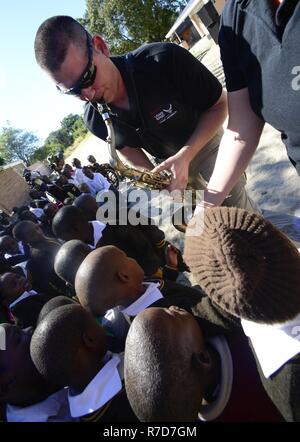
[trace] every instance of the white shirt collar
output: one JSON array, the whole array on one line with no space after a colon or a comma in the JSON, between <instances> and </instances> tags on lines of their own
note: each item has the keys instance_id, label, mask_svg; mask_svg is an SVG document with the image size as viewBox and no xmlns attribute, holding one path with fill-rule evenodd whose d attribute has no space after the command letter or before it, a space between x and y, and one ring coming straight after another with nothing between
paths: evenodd
<instances>
[{"instance_id":1,"label":"white shirt collar","mask_svg":"<svg viewBox=\"0 0 300 442\"><path fill-rule=\"evenodd\" d=\"M94 249L102 236L102 233L105 228L106 228L106 224L96 220L97 221L91 221L90 223L92 224L93 228L93 236L94 234L93 240L93 244L89 244L90 247Z\"/></svg>"},{"instance_id":2,"label":"white shirt collar","mask_svg":"<svg viewBox=\"0 0 300 442\"><path fill-rule=\"evenodd\" d=\"M77 181L78 184L82 184L82 183L86 182L87 178L84 174L82 170L83 169L77 168L75 168L74 176L76 181Z\"/></svg>"},{"instance_id":3,"label":"white shirt collar","mask_svg":"<svg viewBox=\"0 0 300 442\"><path fill-rule=\"evenodd\" d=\"M20 253L24 255L25 251L24 250L24 246L22 242L23 241L19 241L18 244Z\"/></svg>"},{"instance_id":4,"label":"white shirt collar","mask_svg":"<svg viewBox=\"0 0 300 442\"><path fill-rule=\"evenodd\" d=\"M10 309L20 302L22 300L32 296L37 295L37 294L38 293L33 290L29 290L31 291L24 291L16 300L12 302L9 306Z\"/></svg>"},{"instance_id":5,"label":"white shirt collar","mask_svg":"<svg viewBox=\"0 0 300 442\"><path fill-rule=\"evenodd\" d=\"M147 287L145 293L134 302L130 305L125 308L120 307L121 313L131 316L135 316L149 306L158 300L164 298L158 287L160 283L143 283L143 285Z\"/></svg>"},{"instance_id":6,"label":"white shirt collar","mask_svg":"<svg viewBox=\"0 0 300 442\"><path fill-rule=\"evenodd\" d=\"M117 394L122 388L122 380L124 376L123 371L124 354L111 354L109 351L106 356L110 358L108 361L82 392L79 394L72 395L69 389L69 404L72 417L78 417L87 415L98 410Z\"/></svg>"},{"instance_id":7,"label":"white shirt collar","mask_svg":"<svg viewBox=\"0 0 300 442\"><path fill-rule=\"evenodd\" d=\"M25 277L27 278L28 274L27 266L28 260L27 261L23 261L19 263L14 266L13 267L13 268L17 268L17 267L21 268L23 272Z\"/></svg>"},{"instance_id":8,"label":"white shirt collar","mask_svg":"<svg viewBox=\"0 0 300 442\"><path fill-rule=\"evenodd\" d=\"M68 392L67 387L51 395L43 401L26 407L18 407L7 404L6 411L7 422L54 422L71 421L73 420L70 414L68 399Z\"/></svg>"},{"instance_id":9,"label":"white shirt collar","mask_svg":"<svg viewBox=\"0 0 300 442\"><path fill-rule=\"evenodd\" d=\"M24 247L21 241L18 242L19 252L18 252L14 254L6 253L4 254L4 258L7 259L11 257L20 255L24 255Z\"/></svg>"},{"instance_id":10,"label":"white shirt collar","mask_svg":"<svg viewBox=\"0 0 300 442\"><path fill-rule=\"evenodd\" d=\"M245 333L251 340L252 344L265 377L269 377L294 356L300 352L300 313L294 319L283 323L271 324L262 324L242 319L241 323Z\"/></svg>"},{"instance_id":11,"label":"white shirt collar","mask_svg":"<svg viewBox=\"0 0 300 442\"><path fill-rule=\"evenodd\" d=\"M228 344L226 340L223 336L219 336L208 340L211 344L218 352L220 354L221 368L221 380L220 389L217 397L215 401L206 405L202 405L198 414L199 420L204 421L210 421L216 418L221 415L227 404L229 400L231 394L233 379L233 365L231 353Z\"/></svg>"}]
</instances>

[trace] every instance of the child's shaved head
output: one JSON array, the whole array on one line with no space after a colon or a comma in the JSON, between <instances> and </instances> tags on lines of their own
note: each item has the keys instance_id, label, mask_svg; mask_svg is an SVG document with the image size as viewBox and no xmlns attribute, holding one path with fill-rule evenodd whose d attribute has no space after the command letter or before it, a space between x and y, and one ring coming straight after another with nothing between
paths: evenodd
<instances>
[{"instance_id":1,"label":"child's shaved head","mask_svg":"<svg viewBox=\"0 0 300 442\"><path fill-rule=\"evenodd\" d=\"M69 385L70 386L81 383L82 378L93 367L97 373L101 365L101 361L107 350L105 334L103 329L89 313L79 305L73 304L62 305L49 312L39 323L33 335L30 348L32 360L41 375L46 379L55 381L62 387Z\"/></svg>"},{"instance_id":2,"label":"child's shaved head","mask_svg":"<svg viewBox=\"0 0 300 442\"><path fill-rule=\"evenodd\" d=\"M202 333L193 316L186 311L174 306L167 308L149 308L137 315L131 326L126 340L124 374L127 395L132 408L139 420L152 422L159 421L171 422L176 421L192 421L197 419L197 413L200 407L207 382L207 375L211 363L204 344Z\"/></svg>"},{"instance_id":3,"label":"child's shaved head","mask_svg":"<svg viewBox=\"0 0 300 442\"><path fill-rule=\"evenodd\" d=\"M70 240L63 244L60 248L55 258L54 267L56 274L65 281L74 287L75 283L75 279L77 271L80 265L87 255L91 252L91 248L85 243L79 240Z\"/></svg>"},{"instance_id":4,"label":"child's shaved head","mask_svg":"<svg viewBox=\"0 0 300 442\"><path fill-rule=\"evenodd\" d=\"M129 305L141 295L143 291L142 281L143 283L144 273L142 269L134 259L130 258L121 250L114 246L105 246L92 251L85 259L79 268L76 276L75 285L76 294L78 297L82 306L83 306L95 315L103 314L109 309L119 305Z\"/></svg>"}]
</instances>

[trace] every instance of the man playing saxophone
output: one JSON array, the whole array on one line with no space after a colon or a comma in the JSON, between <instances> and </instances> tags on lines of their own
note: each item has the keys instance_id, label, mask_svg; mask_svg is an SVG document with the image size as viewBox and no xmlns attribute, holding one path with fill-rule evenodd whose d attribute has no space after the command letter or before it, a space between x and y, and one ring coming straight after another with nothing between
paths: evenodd
<instances>
[{"instance_id":1,"label":"man playing saxophone","mask_svg":"<svg viewBox=\"0 0 300 442\"><path fill-rule=\"evenodd\" d=\"M173 174L169 190L184 190L188 184L196 189L204 189L212 173L222 134L222 125L227 115L227 105L226 94L219 82L205 66L186 50L177 45L169 43L156 43L146 44L123 56L111 57L108 48L100 35L91 36L80 23L68 16L54 16L42 23L37 32L35 40L35 53L37 62L48 74L62 93L75 95L86 102L84 120L87 127L93 134L105 140L107 136L107 129L95 105L104 100L111 109L111 116L116 138L116 146L121 159L134 167L152 170L153 165L144 151L163 162L154 171L168 170ZM244 208L254 212L257 208L247 195L244 187L246 181L243 175L222 204Z\"/></svg>"}]
</instances>

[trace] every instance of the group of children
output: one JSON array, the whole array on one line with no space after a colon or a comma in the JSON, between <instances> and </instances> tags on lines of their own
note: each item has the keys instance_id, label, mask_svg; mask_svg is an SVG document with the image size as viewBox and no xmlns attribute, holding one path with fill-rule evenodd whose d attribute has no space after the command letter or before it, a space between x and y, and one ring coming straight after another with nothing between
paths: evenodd
<instances>
[{"instance_id":1,"label":"group of children","mask_svg":"<svg viewBox=\"0 0 300 442\"><path fill-rule=\"evenodd\" d=\"M223 422L260 421L300 421L299 385L300 381L299 362L300 343L295 332L300 326L300 307L298 292L300 284L300 258L298 250L283 234L260 216L235 208L213 208L192 218L187 229L183 259L180 252L165 240L163 232L155 226L109 225L95 219L98 206L92 195L81 195L70 205L58 208L48 219L53 238L45 235L39 224L27 219L18 222L10 235L0 238L1 263L0 298L6 317L0 326L5 331L6 347L0 350L0 397L3 419L9 421L82 421L127 422L219 421ZM175 282L181 270L190 270L198 286L192 287Z\"/></svg>"}]
</instances>

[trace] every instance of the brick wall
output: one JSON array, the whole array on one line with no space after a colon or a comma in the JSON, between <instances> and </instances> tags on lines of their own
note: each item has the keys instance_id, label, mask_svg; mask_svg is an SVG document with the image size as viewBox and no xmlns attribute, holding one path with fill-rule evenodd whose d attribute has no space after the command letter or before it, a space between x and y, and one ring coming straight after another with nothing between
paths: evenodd
<instances>
[{"instance_id":1,"label":"brick wall","mask_svg":"<svg viewBox=\"0 0 300 442\"><path fill-rule=\"evenodd\" d=\"M19 206L29 201L29 188L24 179L12 168L7 168L0 171L0 209L5 211L9 214L14 206Z\"/></svg>"}]
</instances>

